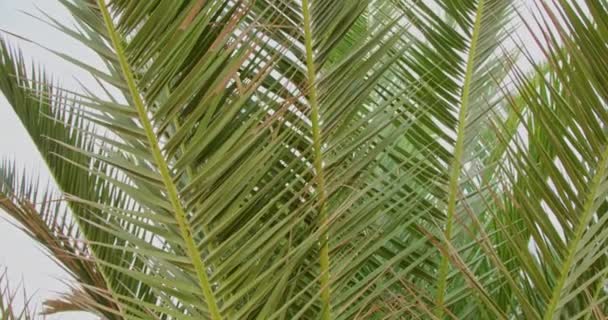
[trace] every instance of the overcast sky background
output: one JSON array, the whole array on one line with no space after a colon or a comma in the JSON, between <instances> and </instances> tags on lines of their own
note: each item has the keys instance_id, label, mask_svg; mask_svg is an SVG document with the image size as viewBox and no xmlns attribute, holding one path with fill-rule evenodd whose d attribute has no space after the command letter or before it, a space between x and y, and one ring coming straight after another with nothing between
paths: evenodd
<instances>
[{"instance_id":1,"label":"overcast sky background","mask_svg":"<svg viewBox=\"0 0 608 320\"><path fill-rule=\"evenodd\" d=\"M32 302L37 306L46 298L56 296L57 292L65 291L66 287L62 281L69 281L68 277L33 241L2 218L0 211L0 273L6 266L11 284L16 285L22 281L28 293L34 294ZM73 20L57 0L0 0L0 28L16 33L46 46L65 52L86 62L99 63L95 55L80 44L43 23L19 11L26 11L41 17L39 10L63 22L69 22ZM26 168L30 174L38 174L43 182L49 179L47 168L24 129L1 93L0 96L0 160L5 159L15 160L20 168ZM23 50L27 59L31 59L40 65L64 87L75 88L79 87L76 77L85 84L95 88L95 83L85 72L36 46L8 37L10 44L17 45ZM50 319L96 319L82 314L62 315L47 318ZM532 2L545 0L516 0L528 7ZM536 51L535 56L541 56Z\"/></svg>"}]
</instances>

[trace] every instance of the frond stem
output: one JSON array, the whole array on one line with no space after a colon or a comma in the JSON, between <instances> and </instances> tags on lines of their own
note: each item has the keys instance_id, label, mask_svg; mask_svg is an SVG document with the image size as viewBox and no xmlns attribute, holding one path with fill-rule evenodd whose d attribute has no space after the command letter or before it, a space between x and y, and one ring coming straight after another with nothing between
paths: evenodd
<instances>
[{"instance_id":1,"label":"frond stem","mask_svg":"<svg viewBox=\"0 0 608 320\"><path fill-rule=\"evenodd\" d=\"M464 152L464 146L466 122L474 71L475 58L478 44L485 1L481 0L478 5L467 63L463 86L458 122L456 142L454 152L454 156L450 168L450 174L448 194L447 213L444 235L447 242L451 240L453 226L459 189L459 181L462 164L462 159ZM443 318L445 299L445 293L447 286L449 271L449 257L443 254L440 265L437 292L437 299L436 314L439 319Z\"/></svg>"},{"instance_id":2,"label":"frond stem","mask_svg":"<svg viewBox=\"0 0 608 320\"><path fill-rule=\"evenodd\" d=\"M601 188L602 183L606 175L606 168L608 165L608 148L606 148L603 153L596 169L583 209L580 221L576 228L574 235L567 249L568 254L561 267L558 280L553 290L551 298L544 317L545 320L552 320L559 316L558 303L562 295L562 291L568 278L569 273L575 261L575 257L578 251L580 242L582 239L586 229L595 212L594 208L597 195Z\"/></svg>"},{"instance_id":3,"label":"frond stem","mask_svg":"<svg viewBox=\"0 0 608 320\"><path fill-rule=\"evenodd\" d=\"M308 80L308 97L311 110L314 161L317 195L318 199L319 223L319 228L327 228L328 218L325 206L326 198L322 151L320 120L318 99L315 82L316 82L316 69L314 60L309 0L302 0L302 5L306 55L306 60ZM328 235L327 230L321 233L319 240L320 244L320 278L322 309L322 315L321 319L326 320L331 319L330 301L329 268L329 252Z\"/></svg>"},{"instance_id":4,"label":"frond stem","mask_svg":"<svg viewBox=\"0 0 608 320\"><path fill-rule=\"evenodd\" d=\"M141 96L136 85L133 74L129 65L127 58L107 7L105 0L96 0L101 11L106 27L120 64L123 75L136 108L140 121L142 124L164 184L166 188L167 195L173 208L176 220L178 224L181 235L185 243L186 250L192 262L197 275L200 288L201 288L213 320L221 320L222 318L206 272L206 267L198 248L193 238L191 228L187 221L186 215L179 198L176 186L171 176L168 165L160 149L159 143L150 120L148 116Z\"/></svg>"}]
</instances>

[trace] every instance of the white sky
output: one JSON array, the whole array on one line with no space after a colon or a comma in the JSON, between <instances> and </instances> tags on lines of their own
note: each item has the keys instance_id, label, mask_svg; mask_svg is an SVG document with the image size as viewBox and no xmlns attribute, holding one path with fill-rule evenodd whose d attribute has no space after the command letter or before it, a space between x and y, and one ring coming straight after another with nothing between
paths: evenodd
<instances>
[{"instance_id":1,"label":"white sky","mask_svg":"<svg viewBox=\"0 0 608 320\"><path fill-rule=\"evenodd\" d=\"M51 297L65 289L60 279L68 280L66 274L48 258L34 242L7 222L0 218L0 272L4 267L8 268L9 278L14 285L23 280L28 292L35 293L33 303L38 305L46 298ZM46 46L66 52L87 62L98 62L97 57L80 44L46 25L20 12L22 10L32 13L37 13L37 7L60 21L67 22L72 20L64 8L55 0L0 0L0 29L8 30L33 40ZM24 129L3 96L0 93L0 159L15 159L20 168L26 168L32 174L40 173L41 181L46 181L49 177L46 167ZM27 57L39 63L65 87L74 88L78 86L75 77L87 84L91 84L95 87L94 82L82 71L38 47L9 38L10 43L19 45ZM94 319L80 314L65 315L47 318L50 319ZM515 0L528 5L536 0Z\"/></svg>"}]
</instances>

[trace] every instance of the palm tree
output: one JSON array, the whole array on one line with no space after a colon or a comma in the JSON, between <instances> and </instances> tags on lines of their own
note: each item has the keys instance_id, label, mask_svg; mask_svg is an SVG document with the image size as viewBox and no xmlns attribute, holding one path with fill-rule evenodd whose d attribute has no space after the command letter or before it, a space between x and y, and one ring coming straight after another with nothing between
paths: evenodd
<instances>
[{"instance_id":1,"label":"palm tree","mask_svg":"<svg viewBox=\"0 0 608 320\"><path fill-rule=\"evenodd\" d=\"M0 164L0 206L25 232L41 244L74 279L72 291L45 303L44 313L82 310L107 319L605 319L608 314L608 201L608 3L604 0L537 0L535 19L521 19L522 3L515 0L146 0L59 0L77 20L73 27L47 16L48 23L94 50L105 64L101 68L59 51L50 51L90 72L100 86L73 91L56 86L43 71L27 67L20 51L0 41L0 88L44 158L59 190L40 188L36 179L8 160ZM544 61L533 60L527 47L542 47ZM539 28L528 42L522 42L520 25L527 34Z\"/></svg>"}]
</instances>

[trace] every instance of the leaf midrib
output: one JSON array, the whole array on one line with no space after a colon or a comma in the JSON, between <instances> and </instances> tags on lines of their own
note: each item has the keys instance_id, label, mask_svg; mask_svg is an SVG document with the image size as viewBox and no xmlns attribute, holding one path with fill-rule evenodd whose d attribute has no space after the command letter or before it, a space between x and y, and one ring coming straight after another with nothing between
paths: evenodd
<instances>
[{"instance_id":1,"label":"leaf midrib","mask_svg":"<svg viewBox=\"0 0 608 320\"><path fill-rule=\"evenodd\" d=\"M586 228L595 212L593 209L597 195L601 188L602 182L605 177L608 164L608 146L602 154L595 173L583 208L583 212L575 231L574 237L567 248L568 254L560 270L560 275L552 293L544 318L546 320L552 320L560 314L555 314L560 310L557 306L569 274L575 259L574 260L580 242L585 232Z\"/></svg>"},{"instance_id":2,"label":"leaf midrib","mask_svg":"<svg viewBox=\"0 0 608 320\"><path fill-rule=\"evenodd\" d=\"M201 288L213 320L221 320L222 318L206 272L206 267L204 262L193 238L191 229L186 217L185 212L179 199L177 188L170 174L167 162L162 154L159 143L154 131L150 120L146 112L144 104L136 84L130 67L120 40L107 7L105 0L97 0L105 24L120 64L122 72L126 82L132 99L143 127L155 161L160 173L167 192L167 195L174 210L175 218L180 230L180 234L184 241L186 246L186 250L191 260L197 275L200 288Z\"/></svg>"},{"instance_id":3,"label":"leaf midrib","mask_svg":"<svg viewBox=\"0 0 608 320\"><path fill-rule=\"evenodd\" d=\"M464 145L466 121L471 90L473 79L475 59L478 45L485 0L481 0L477 8L475 20L467 62L461 99L461 105L459 113L456 142L454 152L454 156L450 168L450 174L448 194L447 214L444 235L446 240L450 242L456 208L457 197L459 189L459 180L464 150ZM437 290L437 314L438 318L442 318L445 299L445 293L449 271L449 259L447 255L442 255L439 272L439 276Z\"/></svg>"},{"instance_id":4,"label":"leaf midrib","mask_svg":"<svg viewBox=\"0 0 608 320\"><path fill-rule=\"evenodd\" d=\"M319 229L327 228L328 218L325 206L326 199L321 136L319 106L316 88L316 70L313 52L312 33L311 27L310 8L308 0L302 0L302 7L306 56L306 62L308 81L308 97L311 110L311 119L313 142L314 163L317 192L317 203L319 214ZM322 311L321 319L326 320L331 319L330 304L329 271L329 253L328 234L326 230L320 234L319 240L321 247L319 252L320 270L320 283L321 289Z\"/></svg>"}]
</instances>

